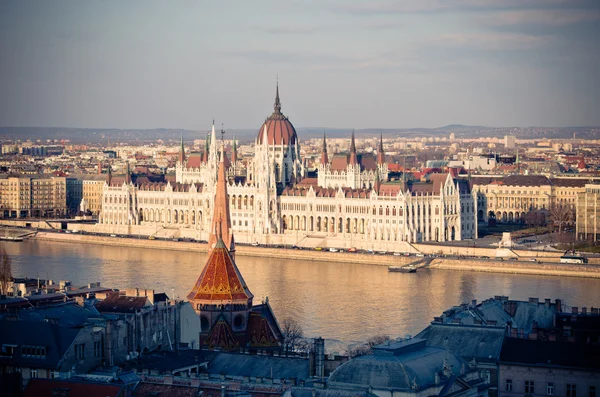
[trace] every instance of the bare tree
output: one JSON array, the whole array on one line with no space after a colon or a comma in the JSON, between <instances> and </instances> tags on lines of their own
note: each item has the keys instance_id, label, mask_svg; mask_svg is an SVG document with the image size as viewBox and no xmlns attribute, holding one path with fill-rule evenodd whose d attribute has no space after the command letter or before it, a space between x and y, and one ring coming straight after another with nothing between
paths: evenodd
<instances>
[{"instance_id":1,"label":"bare tree","mask_svg":"<svg viewBox=\"0 0 600 397\"><path fill-rule=\"evenodd\" d=\"M0 294L7 295L8 293L9 286L12 281L12 277L11 260L3 246L0 246Z\"/></svg>"},{"instance_id":2,"label":"bare tree","mask_svg":"<svg viewBox=\"0 0 600 397\"><path fill-rule=\"evenodd\" d=\"M352 358L364 355L371 354L373 351L373 347L384 343L385 342L390 340L390 337L386 335L376 335L369 338L365 343L357 345L349 346L347 350L347 353L350 358Z\"/></svg>"},{"instance_id":3,"label":"bare tree","mask_svg":"<svg viewBox=\"0 0 600 397\"><path fill-rule=\"evenodd\" d=\"M371 348L378 345L382 344L390 340L390 337L387 335L377 335L370 337L367 341L367 345Z\"/></svg>"},{"instance_id":4,"label":"bare tree","mask_svg":"<svg viewBox=\"0 0 600 397\"><path fill-rule=\"evenodd\" d=\"M282 328L281 330L284 337L284 350L287 352L292 352L296 351L296 349L301 347L301 341L304 336L302 327L297 321L291 318L285 318L282 323Z\"/></svg>"},{"instance_id":5,"label":"bare tree","mask_svg":"<svg viewBox=\"0 0 600 397\"><path fill-rule=\"evenodd\" d=\"M550 220L553 224L558 226L558 232L561 233L563 225L566 225L573 221L573 209L569 206L565 205L562 203L554 203L549 209L549 216Z\"/></svg>"}]
</instances>

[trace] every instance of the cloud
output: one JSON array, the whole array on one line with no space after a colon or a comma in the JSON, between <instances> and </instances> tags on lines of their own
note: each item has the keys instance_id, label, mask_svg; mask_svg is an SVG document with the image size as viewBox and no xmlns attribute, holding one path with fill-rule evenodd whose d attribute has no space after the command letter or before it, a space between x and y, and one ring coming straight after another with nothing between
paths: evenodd
<instances>
[{"instance_id":1,"label":"cloud","mask_svg":"<svg viewBox=\"0 0 600 397\"><path fill-rule=\"evenodd\" d=\"M535 9L540 8L544 9L551 8L578 7L593 6L595 0L405 0L401 1L385 1L373 2L357 5L349 5L345 3L338 3L329 7L332 11L349 13L357 15L363 15L367 16L385 14L426 13L454 12L463 11L496 11L516 9Z\"/></svg>"},{"instance_id":2,"label":"cloud","mask_svg":"<svg viewBox=\"0 0 600 397\"><path fill-rule=\"evenodd\" d=\"M394 30L400 28L404 28L406 25L406 23L398 21L373 21L362 25L364 29L369 30Z\"/></svg>"},{"instance_id":3,"label":"cloud","mask_svg":"<svg viewBox=\"0 0 600 397\"><path fill-rule=\"evenodd\" d=\"M281 35L300 35L313 34L321 30L316 27L312 26L255 26L251 28L252 30L268 34Z\"/></svg>"},{"instance_id":4,"label":"cloud","mask_svg":"<svg viewBox=\"0 0 600 397\"><path fill-rule=\"evenodd\" d=\"M543 10L540 9L536 10L527 10L499 12L484 16L478 18L480 22L487 26L494 27L510 27L520 25L541 25L549 27L556 27L569 25L588 22L595 22L600 21L600 9L592 10L559 10L555 9Z\"/></svg>"},{"instance_id":5,"label":"cloud","mask_svg":"<svg viewBox=\"0 0 600 397\"><path fill-rule=\"evenodd\" d=\"M459 48L475 50L500 51L501 50L530 50L547 44L552 39L548 36L537 36L515 33L481 33L477 34L469 33L458 33L456 34L446 34L430 40L429 39L428 44L435 46Z\"/></svg>"}]
</instances>

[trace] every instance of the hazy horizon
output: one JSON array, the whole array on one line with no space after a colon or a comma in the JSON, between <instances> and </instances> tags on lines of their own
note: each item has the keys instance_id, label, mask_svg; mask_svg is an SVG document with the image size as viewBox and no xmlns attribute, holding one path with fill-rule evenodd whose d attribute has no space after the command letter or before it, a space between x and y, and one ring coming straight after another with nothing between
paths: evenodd
<instances>
[{"instance_id":1,"label":"hazy horizon","mask_svg":"<svg viewBox=\"0 0 600 397\"><path fill-rule=\"evenodd\" d=\"M272 110L278 74L283 112L297 128L362 129L432 129L454 124L497 128L600 126L600 79L596 76L600 66L600 3L593 0L493 0L311 1L208 2L183 0L166 3L155 1L6 1L0 3L0 87L0 125L10 128L22 127L141 130L164 129L209 130L212 119L227 129L257 129Z\"/></svg>"}]
</instances>

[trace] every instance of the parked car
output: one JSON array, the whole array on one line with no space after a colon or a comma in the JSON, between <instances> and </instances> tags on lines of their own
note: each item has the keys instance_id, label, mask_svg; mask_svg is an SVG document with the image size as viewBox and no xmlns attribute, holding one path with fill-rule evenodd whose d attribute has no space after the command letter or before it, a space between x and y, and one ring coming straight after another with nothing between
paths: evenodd
<instances>
[{"instance_id":1,"label":"parked car","mask_svg":"<svg viewBox=\"0 0 600 397\"><path fill-rule=\"evenodd\" d=\"M335 248L329 248L329 251L332 252L338 252L339 250Z\"/></svg>"},{"instance_id":2,"label":"parked car","mask_svg":"<svg viewBox=\"0 0 600 397\"><path fill-rule=\"evenodd\" d=\"M357 252L357 249L354 247L352 247L348 249L348 252L355 253Z\"/></svg>"}]
</instances>

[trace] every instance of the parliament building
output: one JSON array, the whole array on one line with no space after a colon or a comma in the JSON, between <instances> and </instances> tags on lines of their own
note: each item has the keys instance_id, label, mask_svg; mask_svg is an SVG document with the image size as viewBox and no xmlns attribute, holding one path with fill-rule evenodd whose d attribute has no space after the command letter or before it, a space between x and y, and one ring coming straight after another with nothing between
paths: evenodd
<instances>
[{"instance_id":1,"label":"parliament building","mask_svg":"<svg viewBox=\"0 0 600 397\"><path fill-rule=\"evenodd\" d=\"M388 181L388 165L381 140L376 154L357 153L353 133L349 153L329 156L324 136L317 178L309 178L300 151L299 140L294 126L281 111L281 104L277 87L273 113L268 117L260 128L254 143L255 157L245 164L238 158L236 146L223 158L228 178L227 197L231 210L231 227L238 242L313 247L356 248L393 251L401 250L403 244L431 241L441 242L477 238L477 201L468 181L455 179L449 174L434 174L420 181ZM129 172L122 178L112 178L109 173L102 195L102 207L98 226L106 232L136 234L169 238L189 238L208 241L211 232L212 219L220 157L214 126L203 152L186 154L182 143L176 169L176 182L133 183Z\"/></svg>"}]
</instances>

